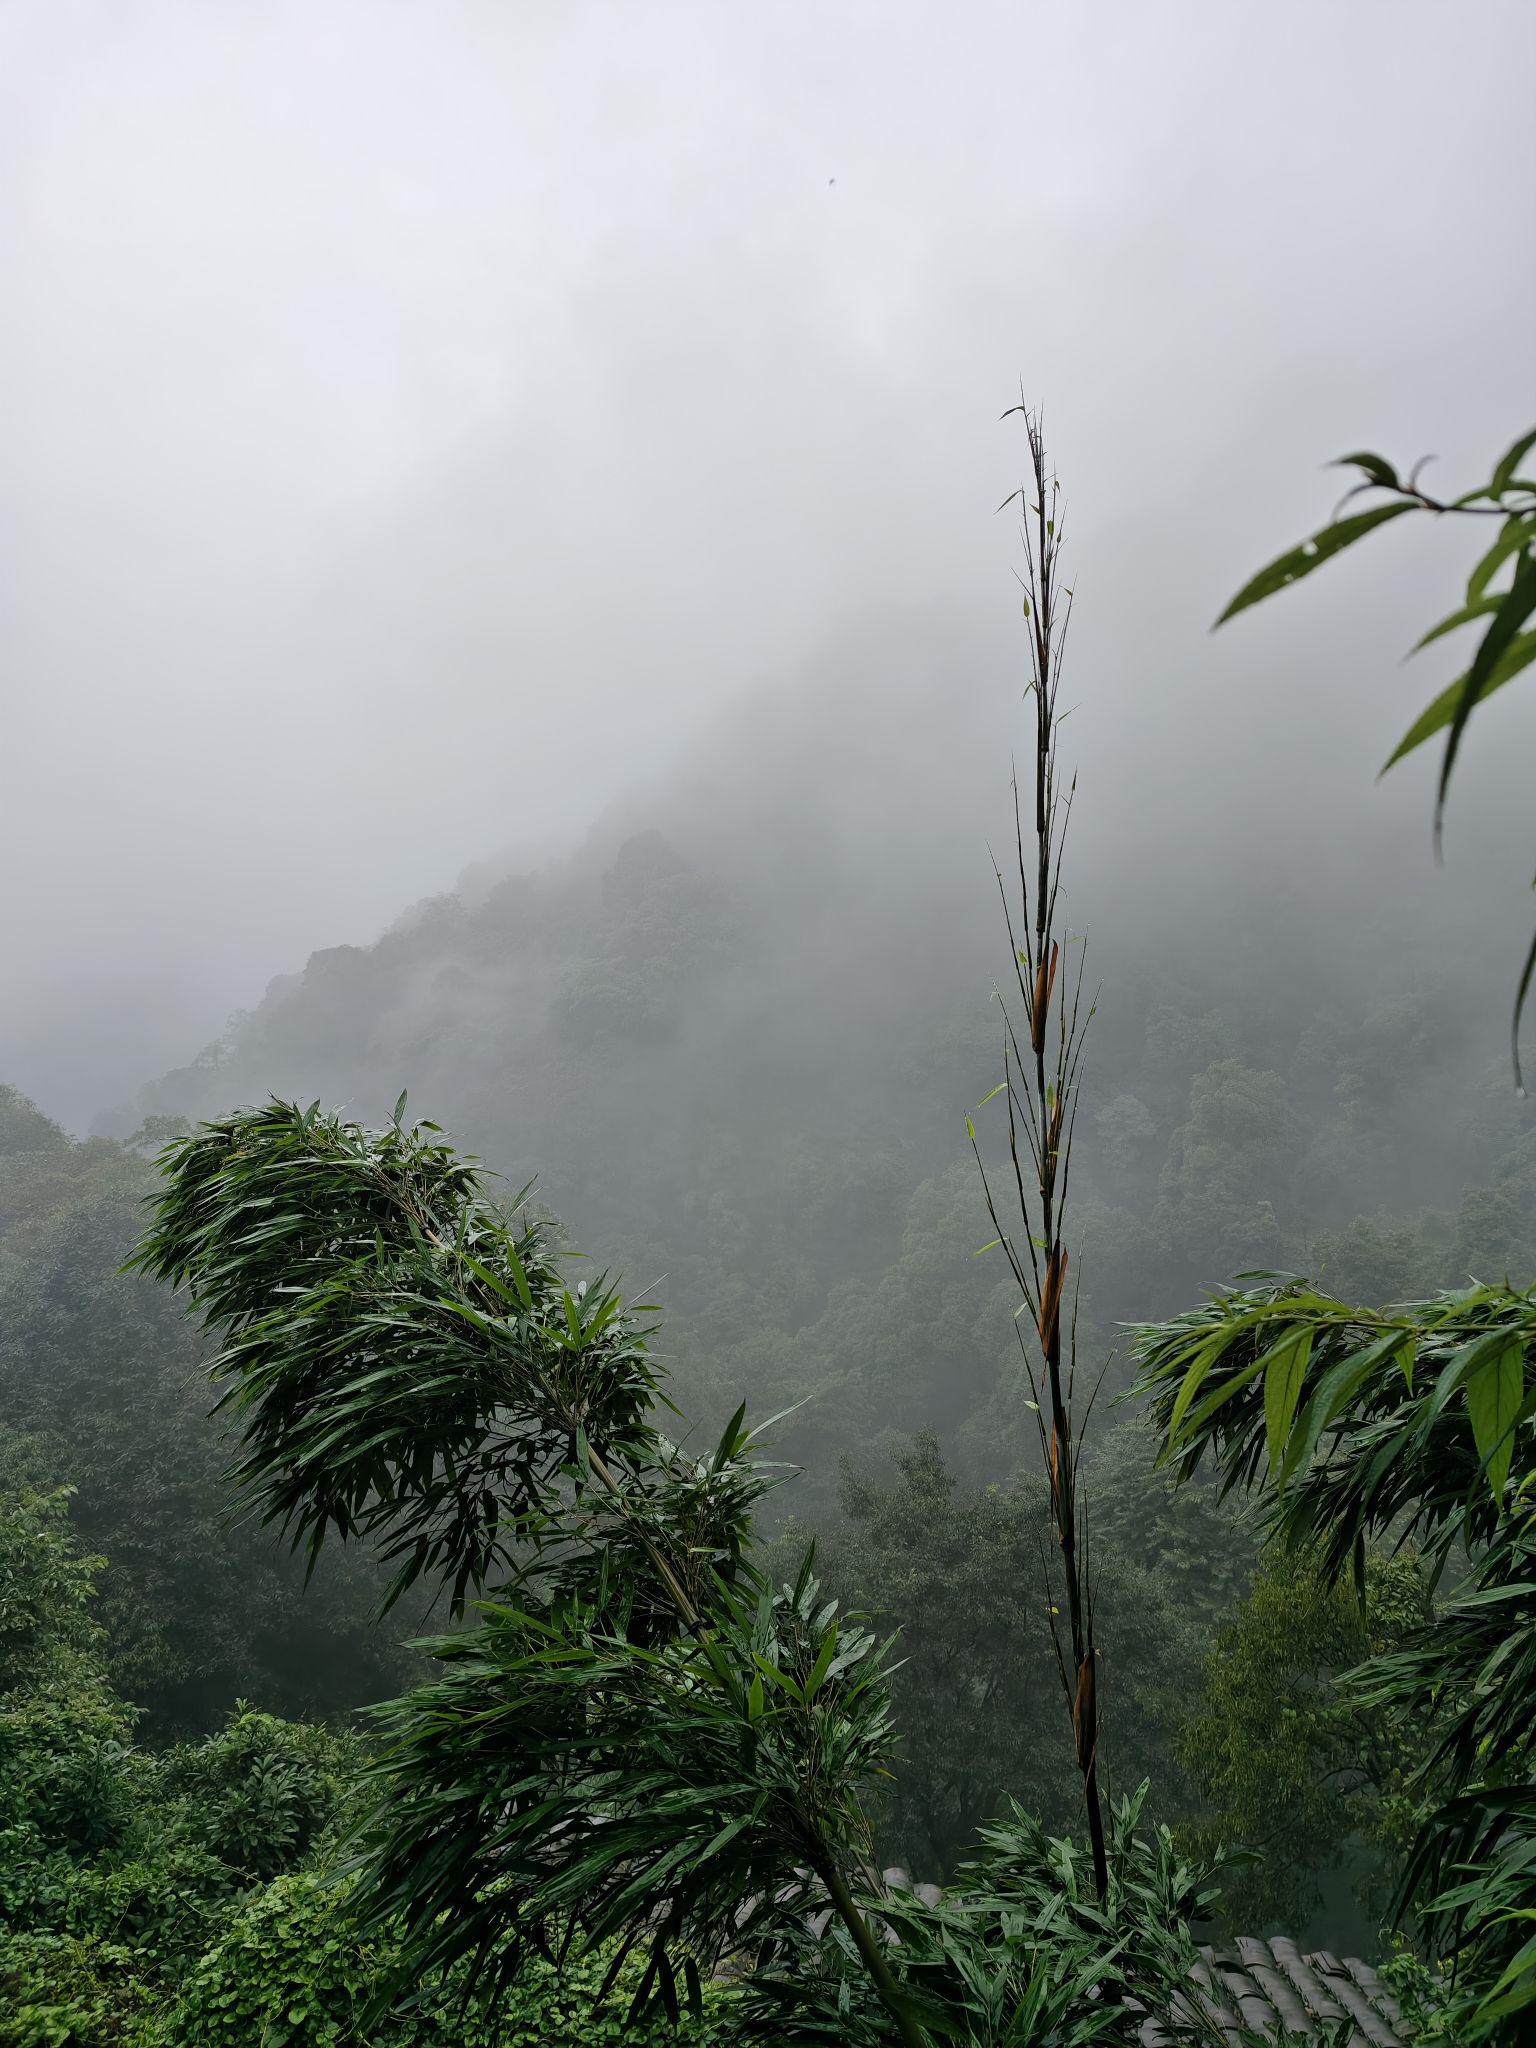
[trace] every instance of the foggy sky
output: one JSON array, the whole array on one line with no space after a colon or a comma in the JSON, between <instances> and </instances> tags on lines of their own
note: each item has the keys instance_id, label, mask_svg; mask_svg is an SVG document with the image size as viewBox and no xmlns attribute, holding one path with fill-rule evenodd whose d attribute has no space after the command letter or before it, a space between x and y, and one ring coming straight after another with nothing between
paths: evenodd
<instances>
[{"instance_id":1,"label":"foggy sky","mask_svg":"<svg viewBox=\"0 0 1536 2048\"><path fill-rule=\"evenodd\" d=\"M1373 789L1375 768L1445 671L1401 671L1401 651L1455 600L1463 537L1406 531L1213 641L1208 623L1253 567L1326 516L1335 492L1318 465L1353 446L1441 457L1434 475L1465 488L1535 415L1535 11L1523 0L1093 5L532 5L510 0L3 1L0 5L0 635L1 1071L76 1125L197 1045L316 946L367 941L403 907L504 846L561 853L612 803L706 742L729 753L733 705L805 722L777 744L816 776L818 689L871 737L838 770L896 788L954 711L967 748L995 717L1001 761L1019 672L1011 528L993 510L1017 479L1019 442L996 418L1019 390L1041 403L1069 496L1081 603L1072 658L1101 839L1209 880L1215 866L1342 862L1366 828L1428 869L1422 773ZM1529 707L1501 700L1468 745L1462 846L1497 848L1508 883L1486 910L1516 933L1526 913ZM916 640L923 675L893 698L883 665Z\"/></svg>"}]
</instances>

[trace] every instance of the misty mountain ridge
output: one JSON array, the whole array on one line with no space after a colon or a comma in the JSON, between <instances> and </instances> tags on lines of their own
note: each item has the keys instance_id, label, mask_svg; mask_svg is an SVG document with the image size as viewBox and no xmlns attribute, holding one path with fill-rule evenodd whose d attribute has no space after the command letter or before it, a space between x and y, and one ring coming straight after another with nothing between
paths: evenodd
<instances>
[{"instance_id":1,"label":"misty mountain ridge","mask_svg":"<svg viewBox=\"0 0 1536 2048\"><path fill-rule=\"evenodd\" d=\"M707 1426L743 1392L758 1410L813 1396L787 1443L826 1479L836 1452L888 1429L934 1426L989 1465L1010 1453L1014 1298L993 1261L972 1256L990 1236L963 1119L999 1077L1000 1020L992 995L1009 947L987 854L1011 833L1005 762L966 741L999 711L992 687L936 708L913 667L903 702L905 772L886 778L871 706L804 687L736 713L668 781L612 809L572 853L518 873L486 862L453 892L418 902L373 943L320 950L191 1063L153 1083L102 1127L124 1136L147 1117L210 1115L278 1093L382 1121L402 1091L516 1189L529 1180L579 1245L664 1309L661 1337L689 1407ZM1468 1260L1519 1262L1531 1207L1528 1106L1514 1100L1501 1050L1508 960L1486 923L1427 910L1422 882L1381 856L1342 859L1335 873L1264 871L1262 849L1236 847L1226 870L1131 857L1085 799L1073 830L1098 1000L1076 1174L1084 1350L1104 1356L1123 1320L1158 1313L1248 1266L1323 1266L1323 1280L1393 1296L1452 1281ZM1467 1219L1468 1191L1492 1188L1499 1216ZM909 722L922 713L950 743L913 747ZM1468 860L1450 892L1466 896L1478 874Z\"/></svg>"}]
</instances>

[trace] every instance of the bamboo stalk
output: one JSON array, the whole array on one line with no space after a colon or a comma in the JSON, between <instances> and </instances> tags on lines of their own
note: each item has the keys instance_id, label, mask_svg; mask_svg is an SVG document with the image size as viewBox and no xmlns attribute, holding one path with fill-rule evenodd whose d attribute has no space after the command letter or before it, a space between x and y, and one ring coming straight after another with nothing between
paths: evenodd
<instances>
[{"instance_id":1,"label":"bamboo stalk","mask_svg":"<svg viewBox=\"0 0 1536 2048\"><path fill-rule=\"evenodd\" d=\"M1033 1317L1039 1369L1027 1357L1065 1589L1068 1646L1056 1643L1083 1789L1096 1886L1101 1898L1108 1886L1107 1848L1098 1772L1100 1710L1093 1600L1079 1529L1078 1459L1069 1374L1063 1367L1062 1307L1069 1256L1063 1230L1083 1037L1081 954L1076 972L1062 973L1063 943L1057 920L1063 853L1072 794L1059 791L1057 756L1057 700L1061 657L1071 612L1071 591L1060 586L1061 511L1059 486L1048 465L1039 420L1020 406L1029 439L1029 480L1004 503L1019 499L1023 515L1025 613L1029 628L1033 704L1032 835L1027 835L1017 772L1014 781L1019 920L1016 926L999 871L1026 1031L1024 1053L1004 1003L1009 1159L1028 1267L999 1213L972 1125L971 1135L995 1229Z\"/></svg>"}]
</instances>

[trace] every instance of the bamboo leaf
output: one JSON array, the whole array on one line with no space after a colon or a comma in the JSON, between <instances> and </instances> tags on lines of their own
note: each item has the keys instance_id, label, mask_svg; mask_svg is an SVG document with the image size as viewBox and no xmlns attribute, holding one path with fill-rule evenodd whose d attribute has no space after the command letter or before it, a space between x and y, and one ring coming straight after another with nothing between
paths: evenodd
<instances>
[{"instance_id":1,"label":"bamboo leaf","mask_svg":"<svg viewBox=\"0 0 1536 2048\"><path fill-rule=\"evenodd\" d=\"M1177 1440L1183 1419L1203 1382L1214 1364L1226 1340L1226 1331L1219 1330L1214 1336L1206 1339L1199 1348L1181 1383L1169 1420L1168 1435L1170 1443Z\"/></svg>"},{"instance_id":2,"label":"bamboo leaf","mask_svg":"<svg viewBox=\"0 0 1536 2048\"><path fill-rule=\"evenodd\" d=\"M736 1449L745 1418L746 1406L744 1401L734 1413L725 1427L715 1453L713 1461L717 1467L726 1462Z\"/></svg>"},{"instance_id":3,"label":"bamboo leaf","mask_svg":"<svg viewBox=\"0 0 1536 2048\"><path fill-rule=\"evenodd\" d=\"M1526 453L1536 446L1536 428L1514 442L1497 464L1490 481L1490 493L1495 496L1501 495L1511 484Z\"/></svg>"},{"instance_id":4,"label":"bamboo leaf","mask_svg":"<svg viewBox=\"0 0 1536 2048\"><path fill-rule=\"evenodd\" d=\"M1511 1029L1514 1076L1517 1089L1521 1095L1525 1094L1519 1048L1519 1032L1522 1015L1536 969L1536 934L1533 935L1518 984Z\"/></svg>"},{"instance_id":5,"label":"bamboo leaf","mask_svg":"<svg viewBox=\"0 0 1536 2048\"><path fill-rule=\"evenodd\" d=\"M1453 721L1462 702L1468 679L1465 674L1454 681L1431 702L1409 728L1379 772L1383 775L1407 755ZM1536 659L1536 629L1519 636L1511 642L1505 655L1495 666L1475 701L1484 701Z\"/></svg>"},{"instance_id":6,"label":"bamboo leaf","mask_svg":"<svg viewBox=\"0 0 1536 2048\"><path fill-rule=\"evenodd\" d=\"M1281 1488L1310 1462L1323 1431L1341 1415L1356 1393L1381 1363L1400 1349L1402 1340L1396 1331L1357 1352L1348 1354L1324 1372L1288 1440L1279 1475Z\"/></svg>"},{"instance_id":7,"label":"bamboo leaf","mask_svg":"<svg viewBox=\"0 0 1536 2048\"><path fill-rule=\"evenodd\" d=\"M1524 1352L1518 1333L1499 1333L1498 1343L1471 1347L1478 1354L1468 1368L1465 1384L1467 1405L1480 1458L1494 1496L1501 1502L1512 1459L1514 1427L1519 1416L1524 1390Z\"/></svg>"},{"instance_id":8,"label":"bamboo leaf","mask_svg":"<svg viewBox=\"0 0 1536 2048\"><path fill-rule=\"evenodd\" d=\"M1394 466L1383 457L1368 451L1359 451L1334 460L1328 467L1354 467L1360 469L1373 485L1396 490L1402 488Z\"/></svg>"},{"instance_id":9,"label":"bamboo leaf","mask_svg":"<svg viewBox=\"0 0 1536 2048\"><path fill-rule=\"evenodd\" d=\"M1486 593L1493 576L1509 557L1533 543L1533 523L1529 515L1512 515L1501 528L1499 534L1469 576L1466 592L1468 603L1476 601Z\"/></svg>"},{"instance_id":10,"label":"bamboo leaf","mask_svg":"<svg viewBox=\"0 0 1536 2048\"><path fill-rule=\"evenodd\" d=\"M1264 1365L1264 1400L1267 1452L1271 1479L1277 1474L1296 1413L1312 1345L1312 1328L1307 1324L1287 1334L1267 1355Z\"/></svg>"},{"instance_id":11,"label":"bamboo leaf","mask_svg":"<svg viewBox=\"0 0 1536 2048\"><path fill-rule=\"evenodd\" d=\"M1511 588L1492 620L1463 680L1461 693L1451 719L1439 780L1436 804L1436 823L1438 827L1460 742L1471 713L1486 691L1495 686L1493 679L1498 666L1510 649L1520 628L1536 606L1536 553L1527 553L1519 559ZM1516 668L1526 665L1521 659Z\"/></svg>"},{"instance_id":12,"label":"bamboo leaf","mask_svg":"<svg viewBox=\"0 0 1536 2048\"><path fill-rule=\"evenodd\" d=\"M1184 1428L1184 1439L1191 1440L1215 1412L1251 1384L1264 1368L1265 1358L1261 1356L1253 1360L1245 1367L1210 1393L1188 1413ZM1169 1441L1171 1446L1175 1440L1170 1429Z\"/></svg>"},{"instance_id":13,"label":"bamboo leaf","mask_svg":"<svg viewBox=\"0 0 1536 2048\"><path fill-rule=\"evenodd\" d=\"M1302 544L1273 561L1238 592L1215 623L1219 626L1253 605L1294 584L1381 525L1404 514L1420 509L1410 500L1384 505L1330 524Z\"/></svg>"},{"instance_id":14,"label":"bamboo leaf","mask_svg":"<svg viewBox=\"0 0 1536 2048\"><path fill-rule=\"evenodd\" d=\"M1415 1369L1418 1347L1418 1339L1415 1333L1410 1332L1403 1337L1398 1348L1398 1364L1403 1373L1408 1393L1413 1393Z\"/></svg>"},{"instance_id":15,"label":"bamboo leaf","mask_svg":"<svg viewBox=\"0 0 1536 2048\"><path fill-rule=\"evenodd\" d=\"M805 1699L808 1704L814 1697L826 1676L837 1650L839 1634L835 1621L828 1631L803 1689Z\"/></svg>"},{"instance_id":16,"label":"bamboo leaf","mask_svg":"<svg viewBox=\"0 0 1536 2048\"><path fill-rule=\"evenodd\" d=\"M1415 644L1410 653L1416 653L1479 617L1495 612L1502 601L1502 594L1489 594L1465 605L1450 614L1428 630Z\"/></svg>"}]
</instances>

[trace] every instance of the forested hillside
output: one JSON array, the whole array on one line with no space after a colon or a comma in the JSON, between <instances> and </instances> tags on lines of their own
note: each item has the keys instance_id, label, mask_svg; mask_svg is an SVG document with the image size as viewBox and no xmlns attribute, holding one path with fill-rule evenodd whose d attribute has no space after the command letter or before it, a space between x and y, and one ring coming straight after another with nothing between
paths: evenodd
<instances>
[{"instance_id":1,"label":"forested hillside","mask_svg":"<svg viewBox=\"0 0 1536 2048\"><path fill-rule=\"evenodd\" d=\"M0 1090L0 1487L76 1488L71 1514L81 1542L110 1558L100 1583L100 1610L113 1682L150 1713L149 1727L160 1735L207 1729L242 1695L278 1711L327 1713L388 1691L410 1667L388 1642L367 1626L370 1579L351 1562L329 1561L306 1594L302 1560L288 1560L265 1531L239 1520L223 1476L228 1454L221 1425L213 1423L200 1345L174 1297L118 1270L141 1228L155 1173L146 1145L70 1138L8 1088Z\"/></svg>"},{"instance_id":2,"label":"forested hillside","mask_svg":"<svg viewBox=\"0 0 1536 2048\"><path fill-rule=\"evenodd\" d=\"M891 913L879 846L817 844L812 867L758 840L715 861L684 805L674 835L612 822L573 860L467 884L412 910L373 945L335 947L276 985L219 1043L103 1122L120 1134L74 1142L12 1095L6 1102L0 1360L15 1476L77 1486L76 1526L109 1560L102 1598L115 1679L163 1731L202 1731L241 1693L281 1712L332 1712L394 1690L407 1664L397 1644L428 1621L423 1601L370 1625L372 1582L357 1559L328 1559L311 1590L262 1529L230 1520L223 1439L177 1302L117 1268L139 1229L158 1144L184 1122L279 1092L383 1120L402 1088L516 1190L536 1172L538 1201L660 1311L657 1345L703 1438L744 1394L758 1417L787 1408L775 1452L800 1472L768 1502L768 1524L819 1537L833 1581L905 1633L908 1661L895 1681L912 1763L886 1805L886 1847L920 1869L945 1869L1005 1791L1066 1825L1073 1799L1038 1592L1039 1492L1007 1274L982 1248L989 1233L963 1117L997 1078L994 972L1008 965L982 859L969 892L951 864L910 895L912 929ZM1262 906L1195 929L1112 902L1078 1168L1080 1370L1106 1375L1088 1450L1110 1702L1106 1755L1119 1783L1152 1776L1163 1812L1279 1801L1299 1846L1251 1896L1252 1912L1308 1913L1340 1854L1357 1866L1382 1786L1354 1785L1305 1812L1293 1803L1332 1735L1312 1729L1286 1786L1238 1784L1185 1756L1203 1659L1247 1581L1250 1542L1207 1494L1154 1479L1144 1421L1110 1398L1127 1383L1120 1325L1177 1310L1206 1285L1252 1267L1307 1270L1345 1298L1386 1302L1467 1279L1531 1278L1536 1145L1501 1064L1472 1059L1470 972L1399 947L1401 913L1314 948L1279 892L1269 934ZM1257 1667L1245 1712L1264 1717L1266 1684Z\"/></svg>"},{"instance_id":3,"label":"forested hillside","mask_svg":"<svg viewBox=\"0 0 1536 2048\"><path fill-rule=\"evenodd\" d=\"M276 1093L385 1117L402 1088L516 1189L528 1178L572 1236L665 1310L664 1351L704 1429L744 1390L760 1412L808 1401L785 1430L785 1452L808 1467L799 1503L826 1500L839 1454L929 1426L969 1473L1001 1477L1019 1449L1011 1376L1015 1299L996 1260L972 1257L990 1236L963 1118L999 1077L1000 1018L988 995L1009 959L980 829L953 816L921 824L918 851L820 844L814 873L766 839L709 844L683 808L674 830L598 834L581 857L420 904L377 942L318 953L193 1063L152 1086L115 1124L124 1134L147 1117L199 1116ZM1529 1277L1536 1184L1534 1128L1489 1040L1499 962L1416 946L1410 891L1343 877L1314 924L1284 881L1206 916L1158 900L1133 865L1118 874L1113 834L1100 831L1088 900L1099 994L1078 1152L1082 1356L1107 1358L1124 1321L1171 1312L1207 1285L1249 1268L1306 1269L1340 1292L1375 1301L1476 1277ZM908 885L937 841L948 846L940 878Z\"/></svg>"},{"instance_id":4,"label":"forested hillside","mask_svg":"<svg viewBox=\"0 0 1536 2048\"><path fill-rule=\"evenodd\" d=\"M229 1493L227 1416L211 1416L206 1357L175 1295L119 1268L143 1227L162 1145L200 1120L279 1095L387 1124L400 1095L477 1153L511 1202L528 1179L562 1243L656 1308L654 1344L695 1445L711 1443L741 1397L773 1430L781 1480L758 1519L784 1572L814 1537L827 1587L902 1636L891 1688L902 1762L872 1803L881 1852L926 1876L947 1877L1008 1798L1063 1831L1081 1814L1046 1612L1060 1592L1039 1544L1050 1513L1018 1338L1018 1292L995 1247L965 1121L1000 1078L1001 1017L992 992L1011 964L988 864L987 823L965 810L966 763L912 769L896 806L838 797L859 722L845 703L838 748L807 765L782 719L615 809L569 857L487 863L371 941L315 953L200 1054L73 1139L10 1089L0 1100L0 1383L6 1492L72 1487L76 1541L99 1553L102 1679L141 1711L145 1739L215 1739L232 1702L330 1719L401 1689L421 1667L407 1641L447 1618L423 1586L378 1620L381 1577L362 1549L327 1550L313 1579ZM1308 1272L1335 1295L1368 1304L1536 1274L1536 1136L1486 1026L1499 1001L1499 952L1471 922L1427 927L1412 885L1367 859L1343 875L1261 874L1251 848L1173 897L1108 822L1085 840L1080 889L1097 997L1072 1184L1077 1371L1101 1387L1082 1468L1102 1660L1103 1766L1115 1796L1147 1780L1155 1810L1203 1854L1228 1838L1265 1847L1264 1862L1226 1882L1228 1913L1369 1952L1403 1853L1414 1730L1334 1704L1333 1674L1404 1639L1429 1596L1417 1558L1371 1560L1362 1611L1300 1561L1264 1561L1244 1511L1205 1482L1175 1487L1142 1410L1117 1404L1131 1377L1124 1326L1175 1314L1207 1287L1251 1270ZM287 1913L286 1892L250 1910Z\"/></svg>"}]
</instances>

